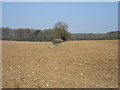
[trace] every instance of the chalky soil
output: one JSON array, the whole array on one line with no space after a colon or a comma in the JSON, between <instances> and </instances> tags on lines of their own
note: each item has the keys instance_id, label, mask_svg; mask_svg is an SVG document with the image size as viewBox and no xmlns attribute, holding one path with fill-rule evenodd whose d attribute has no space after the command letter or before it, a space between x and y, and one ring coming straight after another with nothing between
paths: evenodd
<instances>
[{"instance_id":1,"label":"chalky soil","mask_svg":"<svg viewBox=\"0 0 120 90\"><path fill-rule=\"evenodd\" d=\"M88 40L90 41L69 41L51 48L49 47L53 44L50 42L27 42L7 41L2 41L3 45L3 50L2 55L3 53L2 60L2 87L5 88L117 88L118 86L118 41L116 40L106 40L92 41Z\"/></svg>"}]
</instances>

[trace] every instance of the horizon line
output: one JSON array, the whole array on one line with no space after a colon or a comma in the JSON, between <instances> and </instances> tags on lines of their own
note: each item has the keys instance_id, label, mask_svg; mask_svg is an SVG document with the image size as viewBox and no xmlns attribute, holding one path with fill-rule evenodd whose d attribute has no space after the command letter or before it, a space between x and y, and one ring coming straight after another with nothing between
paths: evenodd
<instances>
[{"instance_id":1,"label":"horizon line","mask_svg":"<svg viewBox=\"0 0 120 90\"><path fill-rule=\"evenodd\" d=\"M116 31L120 31L120 30L110 30L112 31L102 32L71 32L69 33L76 34L81 34L79 33L86 34L102 34L112 32ZM31 28L16 28L4 27L0 27L0 29L4 28L8 28L14 30L21 29L25 29L38 30L44 31L45 30L51 30L49 29L53 30L53 28L45 29L39 29L35 28L37 29ZM68 30L67 30L68 32L70 31Z\"/></svg>"}]
</instances>

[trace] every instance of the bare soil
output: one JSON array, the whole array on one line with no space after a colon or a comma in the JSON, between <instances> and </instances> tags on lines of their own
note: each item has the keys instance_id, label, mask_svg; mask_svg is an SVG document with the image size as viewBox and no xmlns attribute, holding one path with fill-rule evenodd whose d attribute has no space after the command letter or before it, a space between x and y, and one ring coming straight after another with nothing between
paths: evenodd
<instances>
[{"instance_id":1,"label":"bare soil","mask_svg":"<svg viewBox=\"0 0 120 90\"><path fill-rule=\"evenodd\" d=\"M92 40L94 41L69 41L63 44L55 46L56 47L51 48L49 47L53 44L50 42L28 42L8 41L2 41L3 46L2 47L2 87L5 88L118 88L118 41L116 40L101 40L97 41Z\"/></svg>"}]
</instances>

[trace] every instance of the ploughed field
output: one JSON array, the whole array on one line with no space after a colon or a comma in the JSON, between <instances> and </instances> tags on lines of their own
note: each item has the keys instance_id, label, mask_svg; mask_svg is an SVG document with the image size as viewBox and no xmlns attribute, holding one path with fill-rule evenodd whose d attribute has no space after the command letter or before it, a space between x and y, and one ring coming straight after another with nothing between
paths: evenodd
<instances>
[{"instance_id":1,"label":"ploughed field","mask_svg":"<svg viewBox=\"0 0 120 90\"><path fill-rule=\"evenodd\" d=\"M5 88L117 88L118 86L118 41L116 40L95 40L91 41L69 41L65 43L51 48L52 43L50 42L28 42L8 41L2 41L3 46L2 47L2 71L2 87Z\"/></svg>"}]
</instances>

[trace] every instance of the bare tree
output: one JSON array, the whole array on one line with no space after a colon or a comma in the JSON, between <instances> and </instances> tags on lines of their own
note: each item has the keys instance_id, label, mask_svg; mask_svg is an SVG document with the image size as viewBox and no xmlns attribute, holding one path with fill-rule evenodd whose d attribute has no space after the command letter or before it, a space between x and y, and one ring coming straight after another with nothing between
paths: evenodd
<instances>
[{"instance_id":1,"label":"bare tree","mask_svg":"<svg viewBox=\"0 0 120 90\"><path fill-rule=\"evenodd\" d=\"M64 22L57 22L54 26L55 29L61 29L59 30L63 29L61 30L67 30L68 29L68 25Z\"/></svg>"},{"instance_id":2,"label":"bare tree","mask_svg":"<svg viewBox=\"0 0 120 90\"><path fill-rule=\"evenodd\" d=\"M68 29L68 25L66 23L62 22L57 22L56 24L55 22L54 28L57 32L57 36L59 36L58 39L63 39L65 42L68 38L69 40L70 34L67 30Z\"/></svg>"}]
</instances>

